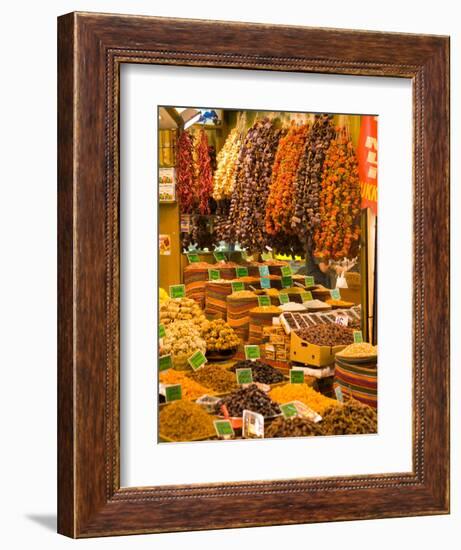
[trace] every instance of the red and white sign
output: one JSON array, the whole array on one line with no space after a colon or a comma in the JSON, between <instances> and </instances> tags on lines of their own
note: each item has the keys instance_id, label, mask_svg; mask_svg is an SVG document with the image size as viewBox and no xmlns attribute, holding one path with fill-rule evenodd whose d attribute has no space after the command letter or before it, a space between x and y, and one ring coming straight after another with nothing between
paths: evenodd
<instances>
[{"instance_id":1,"label":"red and white sign","mask_svg":"<svg viewBox=\"0 0 461 550\"><path fill-rule=\"evenodd\" d=\"M361 187L361 195L362 199L361 206L362 209L370 208L376 216L377 214L378 167L378 150L377 127L377 117L367 115L361 117L361 124L359 140L357 150L357 154L359 166L359 175Z\"/></svg>"}]
</instances>

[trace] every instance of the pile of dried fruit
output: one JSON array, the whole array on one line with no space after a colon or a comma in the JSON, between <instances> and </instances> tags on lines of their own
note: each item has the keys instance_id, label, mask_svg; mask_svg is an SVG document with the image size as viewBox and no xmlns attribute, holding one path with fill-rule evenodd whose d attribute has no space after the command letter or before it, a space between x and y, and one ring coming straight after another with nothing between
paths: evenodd
<instances>
[{"instance_id":1,"label":"pile of dried fruit","mask_svg":"<svg viewBox=\"0 0 461 550\"><path fill-rule=\"evenodd\" d=\"M206 394L210 395L214 392L210 389L205 387L191 379L183 372L173 369L169 369L158 374L160 382L167 385L176 384L180 384L182 392L182 399L195 400Z\"/></svg>"},{"instance_id":2,"label":"pile of dried fruit","mask_svg":"<svg viewBox=\"0 0 461 550\"><path fill-rule=\"evenodd\" d=\"M322 415L327 408L342 406L339 402L323 395L313 389L309 385L304 383L305 384L286 384L272 389L269 394L272 399L278 403L282 404L294 401L300 401L312 409L319 414Z\"/></svg>"},{"instance_id":3,"label":"pile of dried fruit","mask_svg":"<svg viewBox=\"0 0 461 550\"><path fill-rule=\"evenodd\" d=\"M208 323L206 327L202 332L202 337L205 339L207 351L221 351L235 348L240 344L240 339L232 328L222 319L217 319Z\"/></svg>"},{"instance_id":4,"label":"pile of dried fruit","mask_svg":"<svg viewBox=\"0 0 461 550\"><path fill-rule=\"evenodd\" d=\"M341 407L331 407L324 411L322 423L322 428L325 435L362 434L377 433L377 413L372 407L362 404L355 400L351 399Z\"/></svg>"},{"instance_id":5,"label":"pile of dried fruit","mask_svg":"<svg viewBox=\"0 0 461 550\"><path fill-rule=\"evenodd\" d=\"M322 172L325 156L331 141L336 136L331 115L321 114L315 116L314 122L307 138L294 183L294 213L292 219L292 227L297 233L299 238L303 244L307 244L310 239L311 231L320 223L319 208Z\"/></svg>"},{"instance_id":6,"label":"pile of dried fruit","mask_svg":"<svg viewBox=\"0 0 461 550\"><path fill-rule=\"evenodd\" d=\"M159 415L159 431L160 437L164 436L175 441L189 441L193 439L205 439L214 436L214 427L212 417L205 412L201 406L187 400L179 400L171 403L162 409Z\"/></svg>"},{"instance_id":7,"label":"pile of dried fruit","mask_svg":"<svg viewBox=\"0 0 461 550\"><path fill-rule=\"evenodd\" d=\"M298 330L295 332L299 337L309 343L321 346L330 346L347 345L353 343L353 331L350 327L346 327L335 323L330 324L324 324Z\"/></svg>"},{"instance_id":8,"label":"pile of dried fruit","mask_svg":"<svg viewBox=\"0 0 461 550\"><path fill-rule=\"evenodd\" d=\"M249 410L261 414L265 417L271 417L280 414L280 407L270 399L266 393L258 389L257 385L253 384L245 388L242 388L228 396L225 397L218 402L216 406L216 414L223 415L223 405L230 417L241 417L244 410Z\"/></svg>"},{"instance_id":9,"label":"pile of dried fruit","mask_svg":"<svg viewBox=\"0 0 461 550\"><path fill-rule=\"evenodd\" d=\"M235 373L237 369L246 368L251 368L254 382L266 384L273 384L281 382L286 378L281 371L264 362L257 360L253 361L249 360L243 360L234 364L230 369Z\"/></svg>"},{"instance_id":10,"label":"pile of dried fruit","mask_svg":"<svg viewBox=\"0 0 461 550\"><path fill-rule=\"evenodd\" d=\"M357 255L360 233L360 212L361 194L358 170L358 164L354 149L347 131L343 128L331 142L325 158L319 207L320 223L316 228L314 233L315 255L325 260L332 259L336 260Z\"/></svg>"},{"instance_id":11,"label":"pile of dried fruit","mask_svg":"<svg viewBox=\"0 0 461 550\"><path fill-rule=\"evenodd\" d=\"M238 242L242 247L252 251L261 251L267 242L267 237L265 229L265 213L264 209L269 192L269 186L271 181L272 169L279 140L282 134L282 130L277 129L268 118L256 121L248 131L239 155L237 170L228 219L225 238L229 242Z\"/></svg>"},{"instance_id":12,"label":"pile of dried fruit","mask_svg":"<svg viewBox=\"0 0 461 550\"><path fill-rule=\"evenodd\" d=\"M188 375L192 379L204 386L209 388L218 393L224 393L233 391L238 388L235 375L223 367L217 365L209 364Z\"/></svg>"},{"instance_id":13,"label":"pile of dried fruit","mask_svg":"<svg viewBox=\"0 0 461 550\"><path fill-rule=\"evenodd\" d=\"M279 417L272 422L265 431L265 438L278 437L296 437L317 436L324 434L320 425L302 417L295 417L287 418Z\"/></svg>"}]
</instances>

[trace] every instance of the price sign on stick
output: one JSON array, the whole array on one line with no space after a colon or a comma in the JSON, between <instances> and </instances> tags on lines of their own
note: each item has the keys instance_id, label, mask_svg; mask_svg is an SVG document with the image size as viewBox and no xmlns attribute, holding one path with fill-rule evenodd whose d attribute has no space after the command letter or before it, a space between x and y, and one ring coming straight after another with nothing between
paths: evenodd
<instances>
[{"instance_id":1,"label":"price sign on stick","mask_svg":"<svg viewBox=\"0 0 461 550\"><path fill-rule=\"evenodd\" d=\"M304 383L304 371L300 370L291 369L290 372L290 383L293 384L300 384Z\"/></svg>"},{"instance_id":2,"label":"price sign on stick","mask_svg":"<svg viewBox=\"0 0 461 550\"><path fill-rule=\"evenodd\" d=\"M170 368L172 368L172 358L170 354L166 355L164 355L159 357L158 368L160 372L164 371Z\"/></svg>"},{"instance_id":3,"label":"price sign on stick","mask_svg":"<svg viewBox=\"0 0 461 550\"><path fill-rule=\"evenodd\" d=\"M189 263L197 263L201 260L200 259L197 253L188 253L187 256Z\"/></svg>"},{"instance_id":4,"label":"price sign on stick","mask_svg":"<svg viewBox=\"0 0 461 550\"><path fill-rule=\"evenodd\" d=\"M188 362L194 371L195 371L202 367L207 361L206 357L204 355L201 351L196 351L195 353L188 358Z\"/></svg>"},{"instance_id":5,"label":"price sign on stick","mask_svg":"<svg viewBox=\"0 0 461 550\"><path fill-rule=\"evenodd\" d=\"M287 293L280 293L278 297L281 305L285 304L289 302L289 297Z\"/></svg>"},{"instance_id":6,"label":"price sign on stick","mask_svg":"<svg viewBox=\"0 0 461 550\"><path fill-rule=\"evenodd\" d=\"M353 335L354 343L361 343L363 342L363 338L362 333L361 331L353 331Z\"/></svg>"},{"instance_id":7,"label":"price sign on stick","mask_svg":"<svg viewBox=\"0 0 461 550\"><path fill-rule=\"evenodd\" d=\"M266 277L262 277L260 280L260 283L261 289L267 289L271 287L270 279Z\"/></svg>"},{"instance_id":8,"label":"price sign on stick","mask_svg":"<svg viewBox=\"0 0 461 550\"><path fill-rule=\"evenodd\" d=\"M283 288L293 287L293 280L291 275L289 276L282 276L281 283Z\"/></svg>"},{"instance_id":9,"label":"price sign on stick","mask_svg":"<svg viewBox=\"0 0 461 550\"><path fill-rule=\"evenodd\" d=\"M165 389L165 397L167 402L178 400L182 399L182 389L180 384L175 385L166 386Z\"/></svg>"},{"instance_id":10,"label":"price sign on stick","mask_svg":"<svg viewBox=\"0 0 461 550\"><path fill-rule=\"evenodd\" d=\"M283 416L286 418L297 416L298 413L297 408L295 404L291 402L292 403L288 403L280 405L280 408Z\"/></svg>"},{"instance_id":11,"label":"price sign on stick","mask_svg":"<svg viewBox=\"0 0 461 550\"><path fill-rule=\"evenodd\" d=\"M340 290L336 288L337 289L332 289L330 292L331 298L335 300L339 300L341 299Z\"/></svg>"},{"instance_id":12,"label":"price sign on stick","mask_svg":"<svg viewBox=\"0 0 461 550\"><path fill-rule=\"evenodd\" d=\"M262 307L271 305L271 301L269 296L259 296L257 297L258 301L258 305Z\"/></svg>"},{"instance_id":13,"label":"price sign on stick","mask_svg":"<svg viewBox=\"0 0 461 550\"><path fill-rule=\"evenodd\" d=\"M165 332L165 328L163 324L159 324L159 337L160 339L165 337L166 333Z\"/></svg>"},{"instance_id":14,"label":"price sign on stick","mask_svg":"<svg viewBox=\"0 0 461 550\"><path fill-rule=\"evenodd\" d=\"M306 276L305 279L305 286L308 287L315 286L315 281L313 276Z\"/></svg>"},{"instance_id":15,"label":"price sign on stick","mask_svg":"<svg viewBox=\"0 0 461 550\"><path fill-rule=\"evenodd\" d=\"M237 383L241 385L242 384L250 384L253 382L252 369L250 368L238 368L240 369L236 369L236 373Z\"/></svg>"},{"instance_id":16,"label":"price sign on stick","mask_svg":"<svg viewBox=\"0 0 461 550\"><path fill-rule=\"evenodd\" d=\"M217 436L224 439L229 439L235 435L233 428L229 420L214 420L214 426Z\"/></svg>"},{"instance_id":17,"label":"price sign on stick","mask_svg":"<svg viewBox=\"0 0 461 550\"><path fill-rule=\"evenodd\" d=\"M181 284L182 285L171 285L169 286L169 290L170 298L180 298L185 297L185 285Z\"/></svg>"},{"instance_id":18,"label":"price sign on stick","mask_svg":"<svg viewBox=\"0 0 461 550\"><path fill-rule=\"evenodd\" d=\"M265 265L263 266L259 266L259 273L261 277L265 277L269 276L269 267Z\"/></svg>"},{"instance_id":19,"label":"price sign on stick","mask_svg":"<svg viewBox=\"0 0 461 550\"><path fill-rule=\"evenodd\" d=\"M219 280L220 278L220 270L216 269L209 269L208 272L210 281Z\"/></svg>"},{"instance_id":20,"label":"price sign on stick","mask_svg":"<svg viewBox=\"0 0 461 550\"><path fill-rule=\"evenodd\" d=\"M235 269L237 278L246 277L248 276L248 269L245 267L238 267L236 268Z\"/></svg>"},{"instance_id":21,"label":"price sign on stick","mask_svg":"<svg viewBox=\"0 0 461 550\"><path fill-rule=\"evenodd\" d=\"M224 262L225 260L225 256L224 252L220 251L214 251L213 253L214 259L215 257L216 262Z\"/></svg>"},{"instance_id":22,"label":"price sign on stick","mask_svg":"<svg viewBox=\"0 0 461 550\"><path fill-rule=\"evenodd\" d=\"M258 345L245 345L244 348L245 358L248 360L255 360L260 359L260 349Z\"/></svg>"},{"instance_id":23,"label":"price sign on stick","mask_svg":"<svg viewBox=\"0 0 461 550\"><path fill-rule=\"evenodd\" d=\"M244 291L244 283L242 282L232 282L231 285L232 292Z\"/></svg>"},{"instance_id":24,"label":"price sign on stick","mask_svg":"<svg viewBox=\"0 0 461 550\"><path fill-rule=\"evenodd\" d=\"M301 298L302 302L312 301L313 299L312 294L310 291L306 291L301 293Z\"/></svg>"},{"instance_id":25,"label":"price sign on stick","mask_svg":"<svg viewBox=\"0 0 461 550\"><path fill-rule=\"evenodd\" d=\"M287 277L292 275L292 271L290 266L282 266L281 269L281 273L282 277Z\"/></svg>"}]
</instances>

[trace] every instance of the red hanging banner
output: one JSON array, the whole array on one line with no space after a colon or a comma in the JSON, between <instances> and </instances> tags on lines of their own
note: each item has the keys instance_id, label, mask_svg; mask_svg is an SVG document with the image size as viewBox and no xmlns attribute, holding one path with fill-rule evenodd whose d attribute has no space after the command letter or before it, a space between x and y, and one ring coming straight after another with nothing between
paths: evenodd
<instances>
[{"instance_id":1,"label":"red hanging banner","mask_svg":"<svg viewBox=\"0 0 461 550\"><path fill-rule=\"evenodd\" d=\"M359 175L361 187L361 198L362 196L361 209L370 208L377 216L377 197L378 175L378 152L377 129L377 117L367 115L361 117L361 123L359 140L357 149L357 153L359 168Z\"/></svg>"}]
</instances>

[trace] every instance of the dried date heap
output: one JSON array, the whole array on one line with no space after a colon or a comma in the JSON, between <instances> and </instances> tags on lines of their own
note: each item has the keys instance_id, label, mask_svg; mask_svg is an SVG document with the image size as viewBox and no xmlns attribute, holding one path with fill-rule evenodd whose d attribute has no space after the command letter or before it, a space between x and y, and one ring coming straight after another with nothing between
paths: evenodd
<instances>
[{"instance_id":1,"label":"dried date heap","mask_svg":"<svg viewBox=\"0 0 461 550\"><path fill-rule=\"evenodd\" d=\"M346 129L342 128L332 141L325 157L319 206L320 224L315 228L314 237L315 249L314 254L319 258L336 260L357 256L360 234L360 216L361 192L358 171L358 163L353 145Z\"/></svg>"},{"instance_id":2,"label":"dried date heap","mask_svg":"<svg viewBox=\"0 0 461 550\"><path fill-rule=\"evenodd\" d=\"M279 405L271 400L266 393L258 389L257 385L253 384L245 388L242 388L228 396L225 397L218 402L216 406L216 414L223 415L222 407L224 404L230 417L243 417L243 410L249 410L261 414L265 417L272 417L281 413Z\"/></svg>"},{"instance_id":3,"label":"dried date heap","mask_svg":"<svg viewBox=\"0 0 461 550\"><path fill-rule=\"evenodd\" d=\"M266 384L273 384L282 382L285 378L282 372L268 364L258 360L253 361L249 360L242 360L233 365L230 370L234 372L238 369L243 368L251 368L254 382Z\"/></svg>"},{"instance_id":4,"label":"dried date heap","mask_svg":"<svg viewBox=\"0 0 461 550\"><path fill-rule=\"evenodd\" d=\"M331 141L335 136L335 129L332 123L332 115L321 114L315 116L315 120L307 137L294 182L294 213L291 221L291 225L304 245L308 243L311 231L320 223L319 209L322 174L325 157Z\"/></svg>"},{"instance_id":5,"label":"dried date heap","mask_svg":"<svg viewBox=\"0 0 461 550\"><path fill-rule=\"evenodd\" d=\"M274 420L269 426L265 432L265 438L286 437L297 437L318 436L323 435L323 430L318 424L311 421L306 418L298 417L287 418L279 417Z\"/></svg>"},{"instance_id":6,"label":"dried date heap","mask_svg":"<svg viewBox=\"0 0 461 550\"><path fill-rule=\"evenodd\" d=\"M347 345L353 343L353 331L351 328L343 326L339 324L334 323L332 324L324 324L302 329L295 331L299 337L309 343L321 346L330 346Z\"/></svg>"},{"instance_id":7,"label":"dried date heap","mask_svg":"<svg viewBox=\"0 0 461 550\"><path fill-rule=\"evenodd\" d=\"M349 399L342 407L331 407L325 411L321 425L324 434L327 435L367 434L372 433L377 433L377 414L374 408L361 403L353 399Z\"/></svg>"},{"instance_id":8,"label":"dried date heap","mask_svg":"<svg viewBox=\"0 0 461 550\"><path fill-rule=\"evenodd\" d=\"M261 251L267 243L267 237L265 229L265 207L268 195L275 155L282 132L267 117L255 122L248 131L239 155L236 174L225 235L225 239L229 242L238 242L242 247L252 251Z\"/></svg>"}]
</instances>

